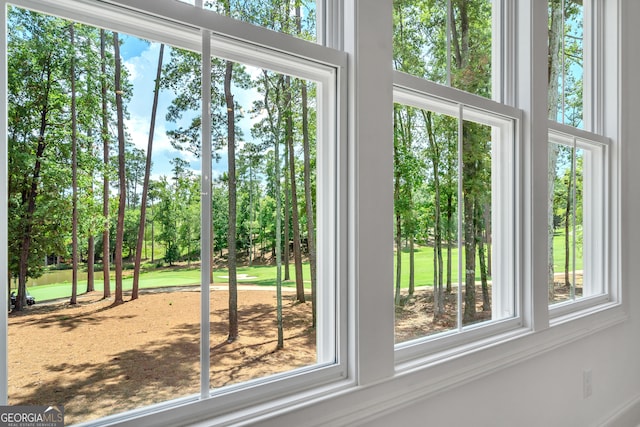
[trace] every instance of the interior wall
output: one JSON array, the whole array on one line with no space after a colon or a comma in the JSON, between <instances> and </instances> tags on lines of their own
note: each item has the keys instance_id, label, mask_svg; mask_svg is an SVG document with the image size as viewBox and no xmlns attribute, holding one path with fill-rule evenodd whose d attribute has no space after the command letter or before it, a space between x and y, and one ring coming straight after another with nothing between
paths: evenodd
<instances>
[{"instance_id":1,"label":"interior wall","mask_svg":"<svg viewBox=\"0 0 640 427\"><path fill-rule=\"evenodd\" d=\"M601 426L640 426L640 290L638 286L640 275L640 158L640 132L636 131L640 109L640 49L635 41L640 40L640 2L621 0L621 108L620 112L621 130L621 278L628 286L628 292L624 296L628 304L628 318L625 322L522 362L447 391L421 398L400 403L396 410L373 418L335 420L335 425L366 425L370 427L405 426ZM348 412L347 406L367 399L371 389L354 391L266 421L265 425L291 425L308 422L316 416L330 412ZM583 398L583 373L588 370L592 372L592 396ZM395 385L393 381L374 386L376 394L385 393L385 388L393 390Z\"/></svg>"},{"instance_id":2,"label":"interior wall","mask_svg":"<svg viewBox=\"0 0 640 427\"><path fill-rule=\"evenodd\" d=\"M640 290L637 285L640 274L640 174L640 133L636 130L640 112L640 49L634 41L640 39L640 28L637 24L640 14L640 2L621 1L621 59L621 108L620 112L622 153L621 158L621 230L621 273L622 281L629 286L626 296L629 317L626 322L470 383L438 395L415 401L395 412L367 422L367 426L411 425L416 426L452 426L463 425L486 426L593 426L603 425L622 426L640 426L640 297ZM583 373L586 369L592 372L592 395L585 399L583 395Z\"/></svg>"}]
</instances>

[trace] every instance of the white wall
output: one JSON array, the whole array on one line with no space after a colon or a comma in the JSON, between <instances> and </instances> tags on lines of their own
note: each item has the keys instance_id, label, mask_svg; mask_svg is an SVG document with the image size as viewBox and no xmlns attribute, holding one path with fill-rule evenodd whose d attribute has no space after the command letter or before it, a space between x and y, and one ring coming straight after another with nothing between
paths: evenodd
<instances>
[{"instance_id":1,"label":"white wall","mask_svg":"<svg viewBox=\"0 0 640 427\"><path fill-rule=\"evenodd\" d=\"M367 399L376 400L387 393L391 395L408 382L405 378L398 378L344 394L265 421L263 425L292 425L313 424L316 417L327 419L327 413L337 414L331 425L404 426L594 426L602 425L621 426L640 426L640 274L640 132L636 131L640 115L640 37L640 2L622 0L622 59L621 80L622 84L621 135L622 144L621 225L622 281L628 284L628 319L624 322L519 363L496 371L458 387L412 400L403 401L394 412L366 417L366 410L354 415L349 408L366 406ZM592 370L593 395L587 399L583 398L583 370Z\"/></svg>"}]
</instances>

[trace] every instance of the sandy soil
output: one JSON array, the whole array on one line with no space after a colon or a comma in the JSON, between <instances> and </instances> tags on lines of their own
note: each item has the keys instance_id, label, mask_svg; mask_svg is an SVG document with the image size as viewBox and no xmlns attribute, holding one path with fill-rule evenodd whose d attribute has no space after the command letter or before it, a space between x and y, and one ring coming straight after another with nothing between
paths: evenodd
<instances>
[{"instance_id":1,"label":"sandy soil","mask_svg":"<svg viewBox=\"0 0 640 427\"><path fill-rule=\"evenodd\" d=\"M79 296L79 305L69 306L66 301L36 305L21 313L11 313L9 317L9 405L64 405L66 424L85 421L143 406L199 393L199 350L200 294L197 287L178 287L167 289L143 291L139 299L115 306L112 300L105 300L97 293ZM224 286L213 287L211 301L211 386L219 387L314 364L316 360L315 334L311 326L311 303L295 303L295 295L290 290L283 295L284 349L276 350L277 334L275 290L241 284L238 295L239 309L239 340L228 344L227 314L228 294ZM445 315L437 322L433 323L433 297L429 288L416 290L413 296L403 295L402 304L396 308L396 343L454 328L457 323L454 315ZM477 287L477 321L490 320L491 312L482 312L481 289ZM448 294L445 303L447 313L455 313L457 296ZM559 289L556 297L563 298L563 292Z\"/></svg>"},{"instance_id":2,"label":"sandy soil","mask_svg":"<svg viewBox=\"0 0 640 427\"><path fill-rule=\"evenodd\" d=\"M9 405L64 404L66 425L154 403L199 393L199 351L200 293L192 289L178 288L168 292L143 293L138 300L114 306L111 300L102 300L99 294L83 295L75 308L63 302L55 304L37 304L24 313L11 314L9 318ZM238 294L239 308L239 340L227 344L228 329L226 311L228 292L216 288L211 297L211 384L215 388L315 363L315 333L311 327L311 305L295 303L293 293L284 293L283 312L285 349L277 351L276 292L269 290L240 290Z\"/></svg>"}]
</instances>

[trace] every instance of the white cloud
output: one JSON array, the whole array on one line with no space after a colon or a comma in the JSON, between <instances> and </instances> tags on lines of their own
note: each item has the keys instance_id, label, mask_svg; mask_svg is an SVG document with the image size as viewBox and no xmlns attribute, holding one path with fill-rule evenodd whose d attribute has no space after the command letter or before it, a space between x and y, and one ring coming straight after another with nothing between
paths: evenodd
<instances>
[{"instance_id":1,"label":"white cloud","mask_svg":"<svg viewBox=\"0 0 640 427\"><path fill-rule=\"evenodd\" d=\"M130 117L124 121L128 132L134 145L146 152L148 141L148 136L150 124L159 49L159 43L151 43L137 55L130 58L123 62L129 73L129 79L133 88L133 92L126 106ZM168 124L165 120L165 116L173 95L165 91L161 91L159 98L156 119L152 152L153 165L152 178L158 178L162 175L171 175L171 166L170 161L177 156L192 163L196 158L191 153L178 151L171 146L170 140L166 133ZM165 62L169 58L168 49L165 48L164 57Z\"/></svg>"}]
</instances>

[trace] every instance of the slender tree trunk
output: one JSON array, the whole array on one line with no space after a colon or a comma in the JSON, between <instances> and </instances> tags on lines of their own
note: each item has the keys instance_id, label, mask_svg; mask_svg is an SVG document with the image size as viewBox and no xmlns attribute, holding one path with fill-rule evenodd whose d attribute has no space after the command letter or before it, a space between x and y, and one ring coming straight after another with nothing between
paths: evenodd
<instances>
[{"instance_id":1,"label":"slender tree trunk","mask_svg":"<svg viewBox=\"0 0 640 427\"><path fill-rule=\"evenodd\" d=\"M401 277L402 255L402 227L399 203L401 195L400 194L400 162L398 146L398 142L394 140L394 183L395 227L396 265L395 294L394 302L396 306L400 305L401 299ZM396 114L396 120L394 120L394 135L397 135L398 129L397 127L400 122L400 118L397 110L393 112Z\"/></svg>"},{"instance_id":2,"label":"slender tree trunk","mask_svg":"<svg viewBox=\"0 0 640 427\"><path fill-rule=\"evenodd\" d=\"M422 111L423 117L427 130L430 151L430 155L433 169L434 197L434 218L435 222L434 227L434 255L436 261L434 267L434 320L440 319L444 314L443 266L442 251L442 219L441 208L440 185L440 151L433 130L433 120L431 112Z\"/></svg>"},{"instance_id":3,"label":"slender tree trunk","mask_svg":"<svg viewBox=\"0 0 640 427\"><path fill-rule=\"evenodd\" d=\"M228 342L232 342L236 340L238 336L237 287L236 258L236 224L237 220L236 207L237 198L236 193L235 141L235 110L234 99L231 89L233 66L232 61L226 61L226 67L224 85L225 96L227 111L228 166L229 206L228 253L229 287L229 329Z\"/></svg>"},{"instance_id":4,"label":"slender tree trunk","mask_svg":"<svg viewBox=\"0 0 640 427\"><path fill-rule=\"evenodd\" d=\"M136 250L131 300L138 299L139 281L142 253L142 247L144 243L144 239L146 220L146 212L149 187L150 172L152 160L152 155L153 141L159 94L163 60L164 44L161 43L159 53L152 108L145 167L145 172L141 199L140 212L140 217Z\"/></svg>"},{"instance_id":5,"label":"slender tree trunk","mask_svg":"<svg viewBox=\"0 0 640 427\"><path fill-rule=\"evenodd\" d=\"M567 195L565 217L565 263L564 267L565 273L565 286L568 286L570 291L570 298L573 299L575 295L575 283L572 284L570 279L571 241L570 237L572 218L572 201L573 187L574 165L574 151L572 148L570 159L570 172L567 187Z\"/></svg>"},{"instance_id":6,"label":"slender tree trunk","mask_svg":"<svg viewBox=\"0 0 640 427\"><path fill-rule=\"evenodd\" d=\"M311 188L311 162L308 117L308 110L307 89L306 82L301 81L302 87L302 106L303 146L304 168L305 206L307 225L307 236L311 281L311 288L312 308L313 318L312 322L314 328L316 324L317 284L316 235L313 202L313 196Z\"/></svg>"},{"instance_id":7,"label":"slender tree trunk","mask_svg":"<svg viewBox=\"0 0 640 427\"><path fill-rule=\"evenodd\" d=\"M76 100L75 58L75 52L72 52L70 60L71 101L71 141L72 163L72 294L70 300L70 304L75 305L77 301L78 269L78 210L77 206L78 202L77 163L77 123ZM75 36L74 25L72 22L69 27L70 43L71 49L75 49Z\"/></svg>"},{"instance_id":8,"label":"slender tree trunk","mask_svg":"<svg viewBox=\"0 0 640 427\"><path fill-rule=\"evenodd\" d=\"M548 67L548 107L549 119L556 121L560 112L558 108L560 81L564 66L562 62L562 49L564 34L564 20L562 0L549 0L550 9ZM554 300L555 293L554 286L555 279L554 268L554 258L553 243L555 231L554 225L553 204L556 168L559 151L558 144L548 144L548 175L547 179L548 187L547 213L548 229L548 296L550 302Z\"/></svg>"},{"instance_id":9,"label":"slender tree trunk","mask_svg":"<svg viewBox=\"0 0 640 427\"><path fill-rule=\"evenodd\" d=\"M126 187L125 164L125 143L124 126L121 75L121 63L118 32L114 32L113 35L115 62L115 87L117 114L118 146L119 200L116 235L115 258L115 299L114 304L119 304L124 302L123 297L123 253L124 225L124 220L126 204Z\"/></svg>"},{"instance_id":10,"label":"slender tree trunk","mask_svg":"<svg viewBox=\"0 0 640 427\"><path fill-rule=\"evenodd\" d=\"M395 305L399 305L401 301L401 276L402 254L402 239L401 235L402 231L401 219L401 215L397 213L396 216L396 264L397 262L396 271L395 301Z\"/></svg>"},{"instance_id":11,"label":"slender tree trunk","mask_svg":"<svg viewBox=\"0 0 640 427\"><path fill-rule=\"evenodd\" d=\"M305 80L300 80L301 88L302 120L304 171L305 206L307 225L307 240L309 259L311 280L312 318L313 327L316 327L316 267L316 252L315 225L313 203L313 198L311 188L311 171L310 148L310 141L308 119L308 99L307 86ZM301 9L300 2L296 2L296 20L298 35L302 33Z\"/></svg>"},{"instance_id":12,"label":"slender tree trunk","mask_svg":"<svg viewBox=\"0 0 640 427\"><path fill-rule=\"evenodd\" d=\"M253 162L254 160L252 155L249 161L249 241L248 264L250 268L253 264L254 252L253 229L254 216L253 189Z\"/></svg>"},{"instance_id":13,"label":"slender tree trunk","mask_svg":"<svg viewBox=\"0 0 640 427\"><path fill-rule=\"evenodd\" d=\"M283 319L282 306L282 251L280 235L281 235L282 220L281 219L282 215L280 191L280 166L279 147L280 143L278 138L274 138L274 161L275 165L274 176L275 188L276 210L276 228L275 232L276 236L275 242L276 274L276 291L277 343L277 349L284 349ZM265 95L265 105L268 105L268 99L269 93L267 88Z\"/></svg>"},{"instance_id":14,"label":"slender tree trunk","mask_svg":"<svg viewBox=\"0 0 640 427\"><path fill-rule=\"evenodd\" d=\"M491 301L490 292L488 286L487 264L486 259L486 254L484 238L484 233L485 225L483 219L484 215L479 204L476 204L476 232L477 234L476 241L478 248L478 259L480 266L481 285L483 302L482 310L486 312L491 311Z\"/></svg>"},{"instance_id":15,"label":"slender tree trunk","mask_svg":"<svg viewBox=\"0 0 640 427\"><path fill-rule=\"evenodd\" d=\"M154 253L154 247L155 241L154 237L155 235L154 230L154 226L153 203L151 206L151 262L153 263L155 262Z\"/></svg>"},{"instance_id":16,"label":"slender tree trunk","mask_svg":"<svg viewBox=\"0 0 640 427\"><path fill-rule=\"evenodd\" d=\"M409 248L410 252L409 263L409 287L408 291L409 295L413 296L415 289L415 240L413 232L409 238Z\"/></svg>"},{"instance_id":17,"label":"slender tree trunk","mask_svg":"<svg viewBox=\"0 0 640 427\"><path fill-rule=\"evenodd\" d=\"M290 248L289 244L290 240L290 195L289 176L285 171L284 176L284 223L284 255L283 259L284 265L284 281L290 281L290 270L289 266L290 254ZM289 168L288 143L283 146L285 151L284 156L284 169L286 172Z\"/></svg>"},{"instance_id":18,"label":"slender tree trunk","mask_svg":"<svg viewBox=\"0 0 640 427\"><path fill-rule=\"evenodd\" d=\"M291 93L292 89L289 75L285 79L286 90L285 91L285 102L287 106L287 112L285 124L286 132L286 138L288 149L289 170L290 176L291 203L293 238L294 264L296 279L296 297L298 302L305 303L305 298L302 265L302 259L300 237L300 229L298 209L297 190L295 171L295 162L293 138L293 114L291 102Z\"/></svg>"},{"instance_id":19,"label":"slender tree trunk","mask_svg":"<svg viewBox=\"0 0 640 427\"><path fill-rule=\"evenodd\" d=\"M87 260L87 293L95 291L95 278L94 274L95 266L95 238L92 234L88 239Z\"/></svg>"},{"instance_id":20,"label":"slender tree trunk","mask_svg":"<svg viewBox=\"0 0 640 427\"><path fill-rule=\"evenodd\" d=\"M104 30L100 30L101 40L100 46L101 60L101 75L102 127L101 132L103 144L103 160L104 164L103 181L103 215L104 219L103 240L103 298L110 298L111 294L110 285L110 242L109 199L110 193L109 170L109 135L108 124L107 101L106 53L106 35Z\"/></svg>"},{"instance_id":21,"label":"slender tree trunk","mask_svg":"<svg viewBox=\"0 0 640 427\"><path fill-rule=\"evenodd\" d=\"M465 292L463 322L467 324L475 321L476 314L475 301L475 263L476 251L474 217L474 202L471 194L467 193L464 198L464 246L465 252L464 256L465 262Z\"/></svg>"}]
</instances>

